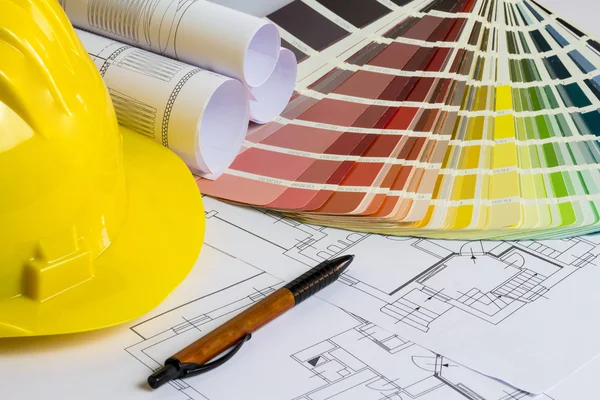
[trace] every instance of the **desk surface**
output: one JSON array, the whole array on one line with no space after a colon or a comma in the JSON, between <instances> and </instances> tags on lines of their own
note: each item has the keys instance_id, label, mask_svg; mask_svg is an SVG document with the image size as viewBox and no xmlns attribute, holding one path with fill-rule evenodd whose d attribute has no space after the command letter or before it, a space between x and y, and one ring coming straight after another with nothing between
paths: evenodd
<instances>
[{"instance_id":1,"label":"desk surface","mask_svg":"<svg viewBox=\"0 0 600 400\"><path fill-rule=\"evenodd\" d=\"M600 2L597 0L539 0L538 2L566 20L572 23L579 28L596 37L596 38L600 38L600 18L598 12L600 9Z\"/></svg>"}]
</instances>

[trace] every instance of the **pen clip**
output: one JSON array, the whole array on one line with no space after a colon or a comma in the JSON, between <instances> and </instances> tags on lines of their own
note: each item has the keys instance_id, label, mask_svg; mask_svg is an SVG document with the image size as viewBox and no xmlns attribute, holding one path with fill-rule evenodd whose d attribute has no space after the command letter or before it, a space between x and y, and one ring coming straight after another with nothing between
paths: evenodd
<instances>
[{"instance_id":1,"label":"pen clip","mask_svg":"<svg viewBox=\"0 0 600 400\"><path fill-rule=\"evenodd\" d=\"M229 360L241 349L242 345L250 339L253 336L249 333L240 340L232 349L229 353L214 361L201 365L193 363L180 363L181 369L179 378L193 376L207 372L216 368L222 365Z\"/></svg>"}]
</instances>

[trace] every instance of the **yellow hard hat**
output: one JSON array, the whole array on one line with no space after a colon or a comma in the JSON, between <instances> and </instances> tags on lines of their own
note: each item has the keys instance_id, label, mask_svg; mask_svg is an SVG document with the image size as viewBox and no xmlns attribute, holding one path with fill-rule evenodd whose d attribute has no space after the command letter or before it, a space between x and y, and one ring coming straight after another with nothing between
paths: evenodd
<instances>
[{"instance_id":1,"label":"yellow hard hat","mask_svg":"<svg viewBox=\"0 0 600 400\"><path fill-rule=\"evenodd\" d=\"M174 153L142 135L120 128L107 90L98 71L83 47L57 0L0 0L0 337L58 334L93 330L118 324L134 319L149 311L166 298L187 275L197 260L204 237L205 219L201 196L190 171Z\"/></svg>"}]
</instances>

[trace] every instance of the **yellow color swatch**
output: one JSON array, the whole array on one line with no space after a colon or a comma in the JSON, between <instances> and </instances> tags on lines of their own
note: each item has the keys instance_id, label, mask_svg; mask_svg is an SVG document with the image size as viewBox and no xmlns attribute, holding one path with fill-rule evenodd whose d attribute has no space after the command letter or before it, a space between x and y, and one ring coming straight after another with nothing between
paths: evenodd
<instances>
[{"instance_id":1,"label":"yellow color swatch","mask_svg":"<svg viewBox=\"0 0 600 400\"><path fill-rule=\"evenodd\" d=\"M488 229L496 229L517 225L521 217L521 204L516 200L520 195L520 179L518 171L518 160L516 140L515 117L511 114L502 114L494 117L494 144L491 156L491 170L488 194L488 200L493 201L488 218ZM512 111L513 105L511 87L506 85L496 87L496 111Z\"/></svg>"},{"instance_id":2,"label":"yellow color swatch","mask_svg":"<svg viewBox=\"0 0 600 400\"><path fill-rule=\"evenodd\" d=\"M496 89L496 111L512 110L513 108L512 94L512 90L510 85L505 85L503 86L498 86Z\"/></svg>"},{"instance_id":3,"label":"yellow color swatch","mask_svg":"<svg viewBox=\"0 0 600 400\"><path fill-rule=\"evenodd\" d=\"M479 161L481 149L481 145L475 145L473 146L465 146L462 151L459 169L477 169L479 165Z\"/></svg>"}]
</instances>

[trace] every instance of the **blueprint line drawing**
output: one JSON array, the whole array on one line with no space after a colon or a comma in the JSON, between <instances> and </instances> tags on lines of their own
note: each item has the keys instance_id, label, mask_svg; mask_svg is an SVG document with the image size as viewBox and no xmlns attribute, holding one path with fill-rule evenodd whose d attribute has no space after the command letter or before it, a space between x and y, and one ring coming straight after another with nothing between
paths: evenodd
<instances>
[{"instance_id":1,"label":"blueprint line drawing","mask_svg":"<svg viewBox=\"0 0 600 400\"><path fill-rule=\"evenodd\" d=\"M388 332L377 326L354 315L357 320L356 326L337 335L291 355L299 364L308 369L322 382L322 386L310 392L295 398L294 400L317 400L341 397L370 400L405 399L444 399L495 400L532 398L528 393L496 383L489 382L484 391L478 386L470 387L470 379L474 385L479 377L474 373L440 355L431 352ZM369 365L358 357L368 348L377 355L376 365ZM384 368L386 357L388 364L386 374L380 372L379 368ZM392 365L398 366L394 371Z\"/></svg>"},{"instance_id":2,"label":"blueprint line drawing","mask_svg":"<svg viewBox=\"0 0 600 400\"><path fill-rule=\"evenodd\" d=\"M449 243L441 243L428 240L415 240L412 246L440 258L436 263L389 293L390 297L400 292L404 295L383 307L382 312L394 317L400 321L426 331L431 323L452 307L459 309L493 324L497 324L522 307L541 298L555 285L579 269L592 263L597 256L589 252L593 248L592 244L585 245L584 239L567 242L562 250L554 250L538 242L511 243L501 242L467 242L459 248L452 248ZM439 286L440 274L452 274L462 287ZM493 284L489 284L491 269L497 277ZM485 271L477 266L481 262L486 265Z\"/></svg>"},{"instance_id":3,"label":"blueprint line drawing","mask_svg":"<svg viewBox=\"0 0 600 400\"><path fill-rule=\"evenodd\" d=\"M511 242L491 241L451 241L383 236L345 231L301 223L270 211L255 209L244 213L257 213L250 221L260 218L261 223L246 227L235 206L204 198L209 206L207 218L217 224L223 224L259 239L267 246L308 267L329 258L352 252L368 251L373 248L389 252L387 259L393 260L404 254L420 260L417 266L403 266L403 273L387 265L370 265L370 274L358 274L351 269L340 278L340 282L379 301L379 311L395 323L405 324L427 333L432 324L451 310L463 312L494 325L499 324L524 307L551 295L551 289L578 271L597 262L598 252L592 238L582 237L564 240ZM396 242L398 246L390 246L389 242ZM450 280L456 283L452 286L447 285Z\"/></svg>"},{"instance_id":4,"label":"blueprint line drawing","mask_svg":"<svg viewBox=\"0 0 600 400\"><path fill-rule=\"evenodd\" d=\"M229 93L246 94L246 89L242 84L224 76L157 54L121 43L115 40L77 29L77 33L113 98L117 116L121 125L146 136L177 153L193 171L201 174L205 172L217 173L229 163L229 157L235 156L235 152L229 149L225 144L240 143L247 129L248 104L245 97L237 96L225 106L207 106L215 103L214 99ZM199 141L200 128L205 120L228 117L233 118L233 125L219 129L207 128L203 130L206 140ZM211 154L211 149L216 149L222 153Z\"/></svg>"},{"instance_id":5,"label":"blueprint line drawing","mask_svg":"<svg viewBox=\"0 0 600 400\"><path fill-rule=\"evenodd\" d=\"M152 53L138 49L128 45L123 45L115 49L111 48L110 54L106 54L106 51L100 51L89 54L97 64L102 63L99 67L100 74L104 77L109 67L113 65L166 82L170 82L183 70L188 66L180 62L156 55ZM128 51L124 57L119 57L124 51Z\"/></svg>"},{"instance_id":6,"label":"blueprint line drawing","mask_svg":"<svg viewBox=\"0 0 600 400\"><path fill-rule=\"evenodd\" d=\"M248 277L225 288L189 302L160 315L131 327L130 330L140 337L142 341L127 348L127 352L152 370L159 368L162 364L168 352L173 350L181 343L190 343L195 336L196 332L207 332L268 295L282 286L284 282L249 265L245 265ZM177 380L169 383L176 389L186 394L188 399L207 399L198 390L188 385L185 381ZM173 324L165 328L165 324Z\"/></svg>"},{"instance_id":7,"label":"blueprint line drawing","mask_svg":"<svg viewBox=\"0 0 600 400\"><path fill-rule=\"evenodd\" d=\"M159 136L161 144L169 148L169 128L174 107L180 93L188 81L195 75L204 70L190 66L176 60L172 60L155 54L110 40L102 38L96 43L87 38L90 34L85 35L88 52L108 86L111 93L118 93L116 111L120 121L125 121L124 125L138 132L151 137ZM129 96L124 92L133 92L133 89L120 87L129 83L139 85L153 85L143 77L156 79L166 84L161 96L152 95L153 106L140 99ZM121 76L128 72L132 74L129 75L131 82L125 82ZM156 126L156 121L160 117L160 127ZM162 113L158 114L159 107Z\"/></svg>"},{"instance_id":8,"label":"blueprint line drawing","mask_svg":"<svg viewBox=\"0 0 600 400\"><path fill-rule=\"evenodd\" d=\"M118 62L118 65L124 68L130 68L135 71L145 74L154 78L169 82L176 77L178 73L186 67L184 64L167 58L158 56L152 53L138 49L134 49Z\"/></svg>"},{"instance_id":9,"label":"blueprint line drawing","mask_svg":"<svg viewBox=\"0 0 600 400\"><path fill-rule=\"evenodd\" d=\"M246 347L232 363L243 371L260 362L260 372L265 368L284 369L283 374L297 383L288 387L284 397L276 394L275 385L257 385L242 386L241 390L248 398L302 400L410 400L499 400L532 399L530 394L484 376L402 338L364 319L315 298L321 304L313 307L313 312L327 306L327 317L320 320L317 316L307 315L290 319L293 323L315 322L310 326L298 331L293 335L288 324L281 324L275 335L281 341L273 352L265 352L263 341L258 354L253 355ZM196 337L211 330L247 307L257 302L283 285L283 281L210 245L235 266L240 280L221 289L191 300L136 324L129 328L140 340L125 348L126 352L151 371L159 368L172 351L190 343ZM169 384L181 400L218 400L228 398L217 388L218 395L207 388L210 377L195 379L174 380ZM323 334L303 343L299 339L314 332ZM258 340L268 341L268 337L261 333ZM269 371L258 373L268 380Z\"/></svg>"},{"instance_id":10,"label":"blueprint line drawing","mask_svg":"<svg viewBox=\"0 0 600 400\"><path fill-rule=\"evenodd\" d=\"M115 110L119 124L135 131L150 137L154 137L156 115L158 110L153 107L113 89L109 89L109 93L111 97Z\"/></svg>"},{"instance_id":11,"label":"blueprint line drawing","mask_svg":"<svg viewBox=\"0 0 600 400\"><path fill-rule=\"evenodd\" d=\"M127 45L123 45L118 48L112 50L110 54L105 54L105 52L101 50L96 52L88 52L88 53L98 68L100 75L104 77L109 68L117 57L122 53L127 50L133 48Z\"/></svg>"},{"instance_id":12,"label":"blueprint line drawing","mask_svg":"<svg viewBox=\"0 0 600 400\"><path fill-rule=\"evenodd\" d=\"M203 71L201 69L195 68L180 79L173 89L166 103L162 121L161 136L162 143L165 147L169 148L169 125L171 116L175 102L179 94L188 80L198 73Z\"/></svg>"},{"instance_id":13,"label":"blueprint line drawing","mask_svg":"<svg viewBox=\"0 0 600 400\"><path fill-rule=\"evenodd\" d=\"M123 0L116 2L110 2L94 0L89 0L88 7L88 22L90 26L104 32L119 36L137 43L143 43L159 53L164 53L175 27L174 16L180 0ZM154 21L161 21L157 25Z\"/></svg>"},{"instance_id":14,"label":"blueprint line drawing","mask_svg":"<svg viewBox=\"0 0 600 400\"><path fill-rule=\"evenodd\" d=\"M502 379L511 385L532 393L541 394L551 388L554 382L574 372L597 352L593 335L595 323L593 307L598 301L593 285L600 273L598 259L600 248L598 235L543 241L455 241L367 234L302 223L272 212L219 201L206 196L207 227L213 234L205 241L282 279L289 279L326 259L346 254L356 255L353 265L333 284L334 289L316 296L416 343L453 359L484 374ZM586 341L557 347L553 344L566 335L586 336ZM552 363L555 357L561 357L564 363Z\"/></svg>"},{"instance_id":15,"label":"blueprint line drawing","mask_svg":"<svg viewBox=\"0 0 600 400\"><path fill-rule=\"evenodd\" d=\"M96 0L59 0L60 4L77 26L86 30L145 49L157 54L170 56L179 59L177 52L178 33L184 16L191 5L199 0L120 0L116 1ZM179 37L179 41L185 39Z\"/></svg>"}]
</instances>

